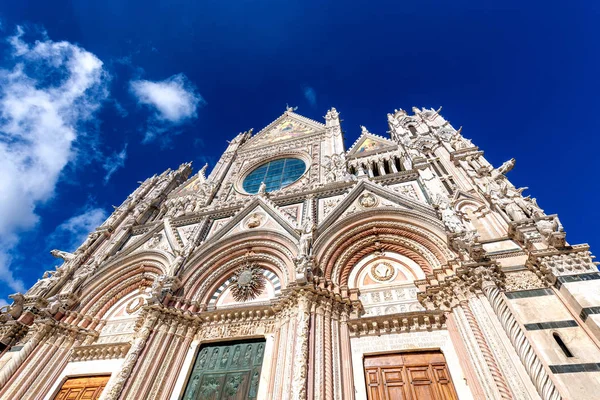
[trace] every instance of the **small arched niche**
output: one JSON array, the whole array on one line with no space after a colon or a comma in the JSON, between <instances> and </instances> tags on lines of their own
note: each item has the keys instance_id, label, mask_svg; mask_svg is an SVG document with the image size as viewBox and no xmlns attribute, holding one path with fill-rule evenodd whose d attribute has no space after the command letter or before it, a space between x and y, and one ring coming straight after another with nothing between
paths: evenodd
<instances>
[{"instance_id":1,"label":"small arched niche","mask_svg":"<svg viewBox=\"0 0 600 400\"><path fill-rule=\"evenodd\" d=\"M424 272L415 261L403 255L389 251L376 251L362 258L351 271L348 282L350 288L358 288L360 292L360 299L364 307L366 316L391 314L424 310L417 300L417 289L413 281L426 278Z\"/></svg>"}]
</instances>

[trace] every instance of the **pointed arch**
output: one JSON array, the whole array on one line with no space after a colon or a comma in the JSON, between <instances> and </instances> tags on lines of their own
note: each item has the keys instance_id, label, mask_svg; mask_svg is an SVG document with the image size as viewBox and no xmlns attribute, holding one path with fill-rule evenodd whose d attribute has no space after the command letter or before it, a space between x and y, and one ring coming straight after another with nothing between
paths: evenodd
<instances>
[{"instance_id":1,"label":"pointed arch","mask_svg":"<svg viewBox=\"0 0 600 400\"><path fill-rule=\"evenodd\" d=\"M442 269L455 255L447 245L446 233L437 220L428 215L411 211L398 209L386 210L378 209L373 211L358 212L340 220L330 226L319 235L314 247L314 252L317 263L325 277L342 286L347 285L349 276L353 268L361 259L369 254L379 250L391 251L407 257L414 261L427 274L432 274L435 270Z\"/></svg>"},{"instance_id":2,"label":"pointed arch","mask_svg":"<svg viewBox=\"0 0 600 400\"><path fill-rule=\"evenodd\" d=\"M120 299L129 293L142 287L151 286L156 277L166 273L168 260L162 253L151 251L147 251L130 255L125 260L116 260L110 263L105 267L97 271L90 283L84 287L79 296L81 307L79 312L88 316L99 319Z\"/></svg>"},{"instance_id":3,"label":"pointed arch","mask_svg":"<svg viewBox=\"0 0 600 400\"><path fill-rule=\"evenodd\" d=\"M297 245L288 237L278 232L262 230L244 232L219 240L192 257L186 266L181 276L182 286L180 296L188 300L207 305L215 291L226 281L237 268L247 262L252 262L276 274L283 289L295 278L295 273L293 260L298 254Z\"/></svg>"}]
</instances>

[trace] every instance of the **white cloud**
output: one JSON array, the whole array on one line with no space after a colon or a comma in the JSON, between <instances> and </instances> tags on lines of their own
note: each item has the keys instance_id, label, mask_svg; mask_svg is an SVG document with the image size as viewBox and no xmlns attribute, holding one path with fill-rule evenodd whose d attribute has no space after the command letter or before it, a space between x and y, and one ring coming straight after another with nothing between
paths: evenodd
<instances>
[{"instance_id":1,"label":"white cloud","mask_svg":"<svg viewBox=\"0 0 600 400\"><path fill-rule=\"evenodd\" d=\"M51 241L53 245L60 246L61 250L73 251L83 242L88 234L103 223L108 217L107 213L104 209L91 207L88 206L80 213L71 217L59 225L51 236Z\"/></svg>"},{"instance_id":2,"label":"white cloud","mask_svg":"<svg viewBox=\"0 0 600 400\"><path fill-rule=\"evenodd\" d=\"M16 34L8 39L12 52L0 70L0 177L0 269L0 279L14 290L23 290L23 283L14 277L10 267L11 251L18 242L18 233L35 226L39 218L35 211L36 206L52 197L61 172L67 164L75 159L74 143L77 139L86 135L85 123L90 121L107 95L105 86L108 76L103 69L103 64L95 55L76 45L65 41L56 42L46 39L31 44L23 40L23 30L19 27Z\"/></svg>"},{"instance_id":3,"label":"white cloud","mask_svg":"<svg viewBox=\"0 0 600 400\"><path fill-rule=\"evenodd\" d=\"M103 168L105 169L106 173L104 180L104 184L107 184L111 177L118 169L123 167L125 163L127 156L127 144L125 144L122 150L107 157L103 164Z\"/></svg>"},{"instance_id":4,"label":"white cloud","mask_svg":"<svg viewBox=\"0 0 600 400\"><path fill-rule=\"evenodd\" d=\"M150 142L160 135L166 132L173 126L179 125L188 120L197 117L197 111L198 107L207 104L193 85L183 74L177 74L163 81L135 80L130 82L130 92L135 95L139 104L147 106L153 111L153 115L148 123L148 128L143 142Z\"/></svg>"},{"instance_id":5,"label":"white cloud","mask_svg":"<svg viewBox=\"0 0 600 400\"><path fill-rule=\"evenodd\" d=\"M308 103L313 107L315 107L317 102L316 93L316 92L313 87L305 86L303 89L303 93Z\"/></svg>"}]
</instances>

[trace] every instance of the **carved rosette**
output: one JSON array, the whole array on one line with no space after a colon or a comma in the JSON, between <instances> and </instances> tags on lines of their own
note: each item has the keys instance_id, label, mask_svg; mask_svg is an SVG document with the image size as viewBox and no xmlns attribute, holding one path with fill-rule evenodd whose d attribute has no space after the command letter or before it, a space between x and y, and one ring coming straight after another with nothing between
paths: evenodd
<instances>
[{"instance_id":1,"label":"carved rosette","mask_svg":"<svg viewBox=\"0 0 600 400\"><path fill-rule=\"evenodd\" d=\"M249 264L243 267L242 267L236 271L233 277L232 287L231 291L233 296L236 301L245 302L253 299L260 295L260 293L265 289L265 280L262 269L255 264Z\"/></svg>"}]
</instances>

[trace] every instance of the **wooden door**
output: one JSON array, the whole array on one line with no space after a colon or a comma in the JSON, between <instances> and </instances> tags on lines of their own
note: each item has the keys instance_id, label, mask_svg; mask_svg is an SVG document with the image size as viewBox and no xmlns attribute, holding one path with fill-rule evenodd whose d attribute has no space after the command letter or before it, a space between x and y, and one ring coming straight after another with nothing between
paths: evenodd
<instances>
[{"instance_id":1,"label":"wooden door","mask_svg":"<svg viewBox=\"0 0 600 400\"><path fill-rule=\"evenodd\" d=\"M265 346L265 340L253 340L253 341L222 343L203 346L198 354L184 393L183 400L236 400L257 399L258 387Z\"/></svg>"},{"instance_id":2,"label":"wooden door","mask_svg":"<svg viewBox=\"0 0 600 400\"><path fill-rule=\"evenodd\" d=\"M110 376L94 376L88 377L70 378L66 380L54 400L95 400L99 399L102 392L108 381Z\"/></svg>"},{"instance_id":3,"label":"wooden door","mask_svg":"<svg viewBox=\"0 0 600 400\"><path fill-rule=\"evenodd\" d=\"M364 364L368 400L454 400L458 399L449 374L443 353L437 351L391 354L365 357Z\"/></svg>"}]
</instances>

